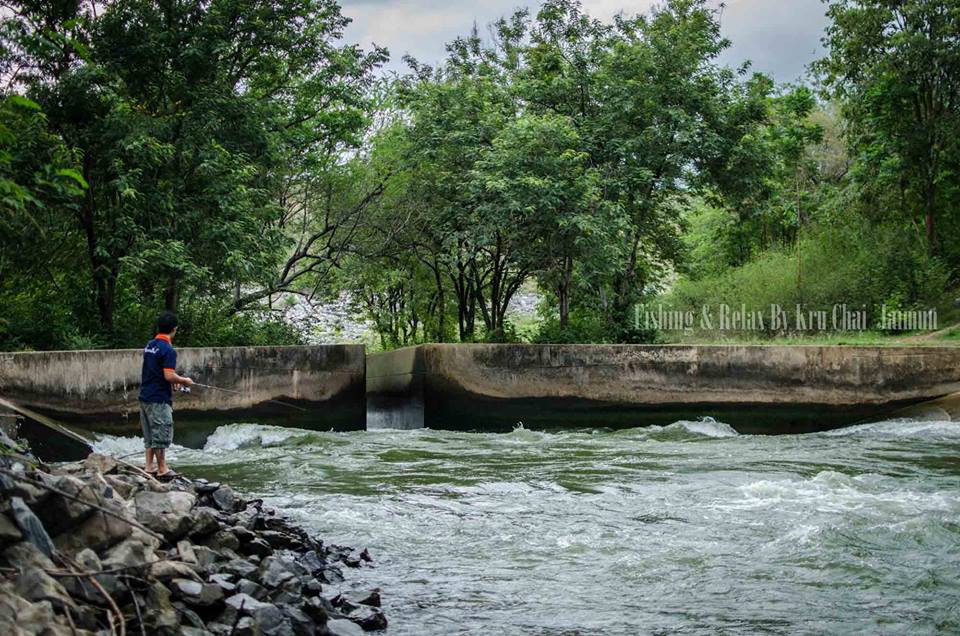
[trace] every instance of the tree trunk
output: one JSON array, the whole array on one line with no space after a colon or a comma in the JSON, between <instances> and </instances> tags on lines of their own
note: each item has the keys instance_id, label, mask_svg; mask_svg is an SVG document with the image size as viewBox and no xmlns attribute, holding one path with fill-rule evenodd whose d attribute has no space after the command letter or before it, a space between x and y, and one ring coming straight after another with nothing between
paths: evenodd
<instances>
[{"instance_id":1,"label":"tree trunk","mask_svg":"<svg viewBox=\"0 0 960 636\"><path fill-rule=\"evenodd\" d=\"M84 154L83 165L84 178L89 184L83 204L78 212L78 218L86 240L88 254L101 328L105 333L112 334L114 329L114 318L113 313L117 271L117 266L109 267L107 262L99 253L99 238L97 234L95 222L95 205L93 193L93 183L91 175L92 167L92 160L88 151Z\"/></svg>"},{"instance_id":2,"label":"tree trunk","mask_svg":"<svg viewBox=\"0 0 960 636\"><path fill-rule=\"evenodd\" d=\"M924 221L928 248L931 253L937 252L937 240L935 222L936 186L933 177L928 177L925 187L924 198Z\"/></svg>"},{"instance_id":3,"label":"tree trunk","mask_svg":"<svg viewBox=\"0 0 960 636\"><path fill-rule=\"evenodd\" d=\"M563 267L557 288L559 307L560 327L563 328L567 326L569 322L570 300L570 290L572 283L572 279L573 259L570 255L564 257L563 262Z\"/></svg>"},{"instance_id":4,"label":"tree trunk","mask_svg":"<svg viewBox=\"0 0 960 636\"><path fill-rule=\"evenodd\" d=\"M165 290L165 308L167 311L176 312L179 302L179 289L178 280L174 275L168 278Z\"/></svg>"}]
</instances>

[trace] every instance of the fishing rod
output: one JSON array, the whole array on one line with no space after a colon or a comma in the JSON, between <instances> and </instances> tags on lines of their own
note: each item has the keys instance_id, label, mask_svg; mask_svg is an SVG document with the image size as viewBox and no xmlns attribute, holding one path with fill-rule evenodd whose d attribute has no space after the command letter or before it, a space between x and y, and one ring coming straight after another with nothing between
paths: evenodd
<instances>
[{"instance_id":1,"label":"fishing rod","mask_svg":"<svg viewBox=\"0 0 960 636\"><path fill-rule=\"evenodd\" d=\"M241 395L244 394L240 391L194 382L192 386L234 394ZM268 399L266 402L278 404L286 407L295 409L303 412L307 412L307 409L282 401L273 399ZM189 387L183 387L180 391L189 392Z\"/></svg>"}]
</instances>

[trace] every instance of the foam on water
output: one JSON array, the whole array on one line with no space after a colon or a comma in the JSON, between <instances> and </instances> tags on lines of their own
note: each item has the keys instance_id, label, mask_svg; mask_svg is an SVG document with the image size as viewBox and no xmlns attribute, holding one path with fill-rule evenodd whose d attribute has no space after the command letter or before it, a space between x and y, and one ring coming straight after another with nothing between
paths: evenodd
<instances>
[{"instance_id":1,"label":"foam on water","mask_svg":"<svg viewBox=\"0 0 960 636\"><path fill-rule=\"evenodd\" d=\"M951 440L960 439L960 422L948 421L905 419L895 419L880 422L861 424L817 434L829 437L845 437L856 436L886 438L901 438L938 440L947 439Z\"/></svg>"},{"instance_id":2,"label":"foam on water","mask_svg":"<svg viewBox=\"0 0 960 636\"><path fill-rule=\"evenodd\" d=\"M103 435L98 435L92 445L92 450L97 453L114 457L122 457L135 455L144 452L144 445L142 437L134 437ZM176 454L187 450L188 449L174 443L168 450L169 455L172 459Z\"/></svg>"},{"instance_id":3,"label":"foam on water","mask_svg":"<svg viewBox=\"0 0 960 636\"><path fill-rule=\"evenodd\" d=\"M203 452L216 453L254 447L265 447L289 445L297 445L319 440L321 434L301 429L262 425L249 423L239 423L218 427L205 442Z\"/></svg>"}]
</instances>

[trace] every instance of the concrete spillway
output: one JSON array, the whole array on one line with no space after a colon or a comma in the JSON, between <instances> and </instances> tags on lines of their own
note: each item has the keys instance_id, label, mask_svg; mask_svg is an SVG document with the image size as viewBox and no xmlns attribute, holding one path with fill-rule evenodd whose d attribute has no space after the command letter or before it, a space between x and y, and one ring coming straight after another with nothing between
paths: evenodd
<instances>
[{"instance_id":1,"label":"concrete spillway","mask_svg":"<svg viewBox=\"0 0 960 636\"><path fill-rule=\"evenodd\" d=\"M710 416L731 424L743 432L800 432L830 428L869 418L884 417L908 405L960 391L960 349L936 347L600 345L475 345L426 345L367 356L368 427L449 428L468 430L507 430L521 422L526 426L637 426Z\"/></svg>"},{"instance_id":2,"label":"concrete spillway","mask_svg":"<svg viewBox=\"0 0 960 636\"><path fill-rule=\"evenodd\" d=\"M960 347L538 345L425 345L366 356L363 346L252 347L179 349L179 371L232 392L202 390L175 397L178 443L199 446L216 425L234 422L257 422L323 430L423 427L486 431L509 430L521 422L527 427L619 427L658 424L710 416L750 433L800 432L830 428L862 420L916 414L905 407L960 391ZM138 350L0 353L0 396L41 414L97 432L131 435L139 431L137 397L142 353ZM925 408L925 413L957 414L955 401ZM304 410L286 408L275 399L293 403Z\"/></svg>"},{"instance_id":3,"label":"concrete spillway","mask_svg":"<svg viewBox=\"0 0 960 636\"><path fill-rule=\"evenodd\" d=\"M316 429L357 430L365 428L364 346L354 345L321 346L192 348L178 348L178 371L224 391L197 388L189 394L177 394L174 399L178 423L194 419L205 423L247 421L266 418L273 423ZM74 423L101 432L121 432L128 434L139 431L138 395L143 351L124 350L0 353L0 397L68 423ZM299 407L291 408L269 401L279 399Z\"/></svg>"}]
</instances>

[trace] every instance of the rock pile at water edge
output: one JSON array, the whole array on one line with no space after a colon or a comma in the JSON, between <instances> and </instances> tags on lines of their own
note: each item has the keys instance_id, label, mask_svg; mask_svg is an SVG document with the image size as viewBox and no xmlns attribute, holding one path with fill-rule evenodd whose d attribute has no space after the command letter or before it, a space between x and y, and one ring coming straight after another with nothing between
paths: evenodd
<instances>
[{"instance_id":1,"label":"rock pile at water edge","mask_svg":"<svg viewBox=\"0 0 960 636\"><path fill-rule=\"evenodd\" d=\"M380 592L340 593L344 569L371 566L369 552L324 544L257 501L246 501L227 486L202 480L162 484L132 466L95 453L82 462L53 467L42 465L6 436L0 434L0 634L84 635L285 636L349 636L385 629L388 623L380 607Z\"/></svg>"}]
</instances>

